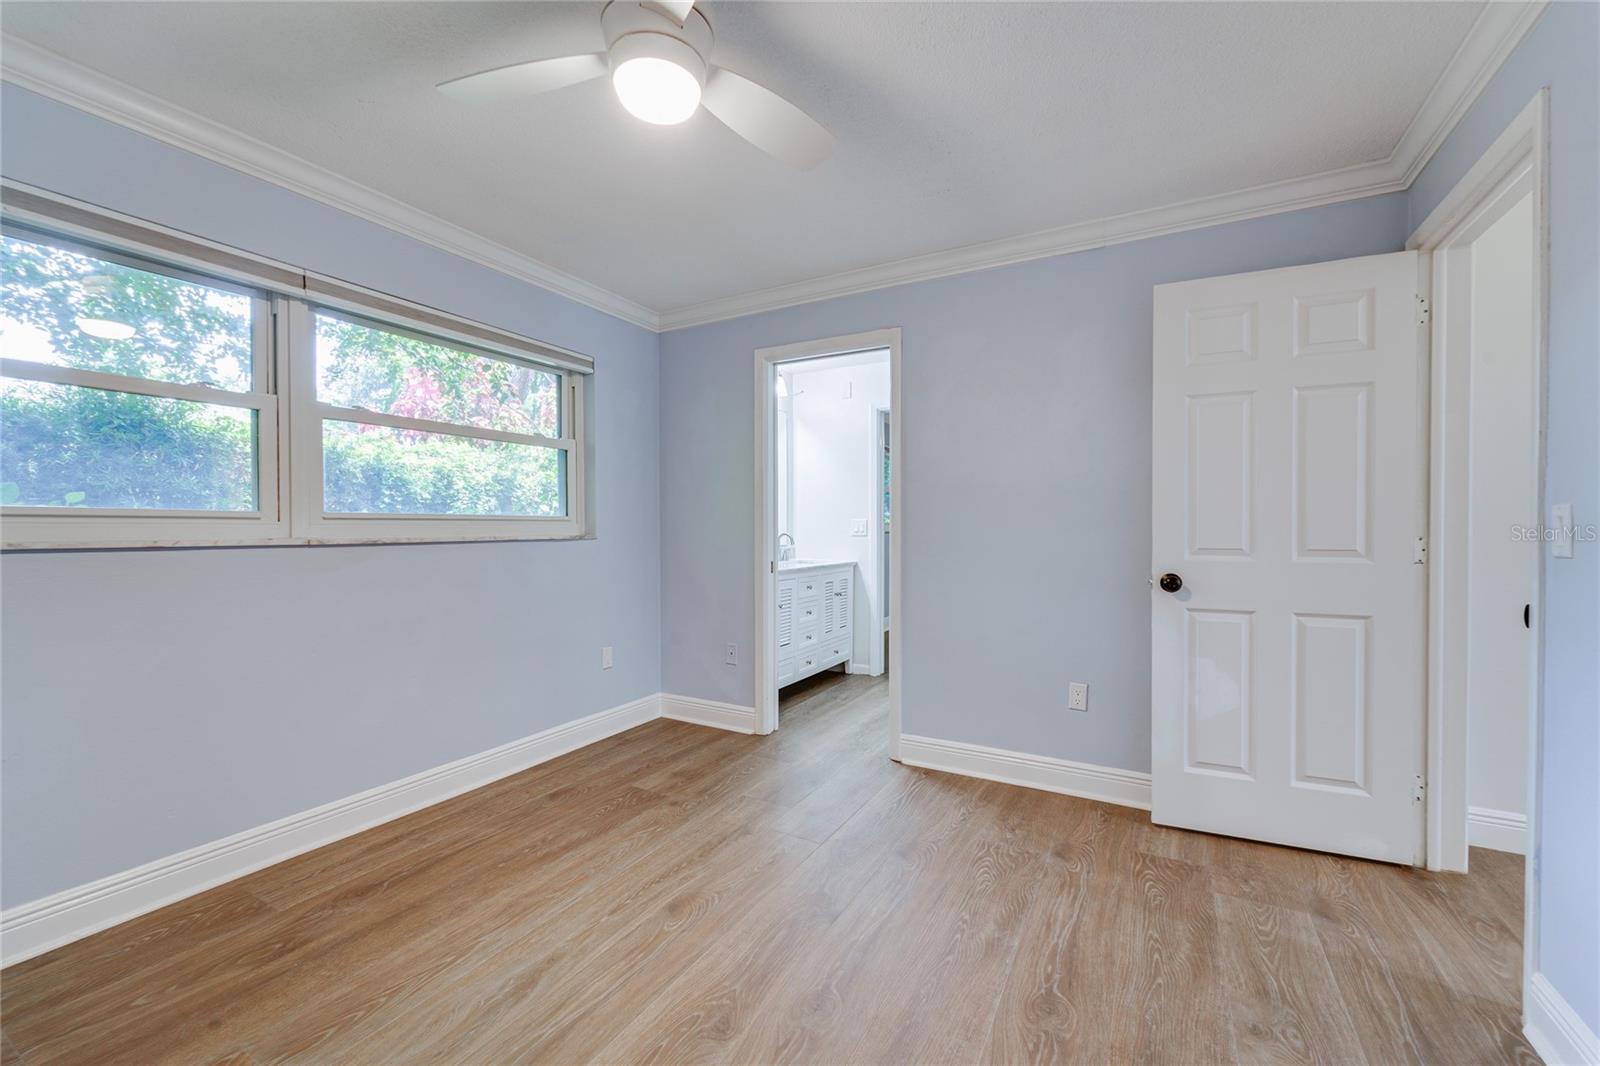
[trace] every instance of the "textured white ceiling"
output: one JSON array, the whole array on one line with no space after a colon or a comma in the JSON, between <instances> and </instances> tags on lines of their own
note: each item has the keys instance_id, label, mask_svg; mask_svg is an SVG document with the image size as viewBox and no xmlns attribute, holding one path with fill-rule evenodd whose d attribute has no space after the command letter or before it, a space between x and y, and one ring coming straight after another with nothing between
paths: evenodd
<instances>
[{"instance_id":1,"label":"textured white ceiling","mask_svg":"<svg viewBox=\"0 0 1600 1066\"><path fill-rule=\"evenodd\" d=\"M707 3L701 4L718 38L713 59L783 92L837 135L836 156L811 172L794 172L745 143L702 111L682 127L651 127L626 115L603 80L515 103L475 108L446 99L432 88L441 79L519 60L601 49L598 3L5 3L4 30L659 311L880 263L1385 159L1472 25L1481 3Z\"/></svg>"}]
</instances>

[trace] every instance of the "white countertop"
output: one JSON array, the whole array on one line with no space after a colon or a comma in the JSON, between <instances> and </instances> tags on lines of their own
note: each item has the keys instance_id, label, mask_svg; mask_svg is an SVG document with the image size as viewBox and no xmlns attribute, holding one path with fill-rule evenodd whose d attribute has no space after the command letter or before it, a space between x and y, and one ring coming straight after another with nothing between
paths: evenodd
<instances>
[{"instance_id":1,"label":"white countertop","mask_svg":"<svg viewBox=\"0 0 1600 1066\"><path fill-rule=\"evenodd\" d=\"M821 568L847 566L854 566L854 560L823 560L798 559L778 562L778 572L789 572Z\"/></svg>"}]
</instances>

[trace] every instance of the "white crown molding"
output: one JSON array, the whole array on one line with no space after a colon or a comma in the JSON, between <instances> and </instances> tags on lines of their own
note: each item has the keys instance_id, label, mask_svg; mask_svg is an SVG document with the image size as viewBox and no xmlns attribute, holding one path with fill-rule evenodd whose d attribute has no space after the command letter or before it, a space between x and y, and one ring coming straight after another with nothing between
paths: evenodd
<instances>
[{"instance_id":1,"label":"white crown molding","mask_svg":"<svg viewBox=\"0 0 1600 1066\"><path fill-rule=\"evenodd\" d=\"M1527 0L1523 2L1492 0L1484 9L1427 96L1390 156L1391 161L1402 169L1406 187L1412 183L1480 95L1491 79L1548 7L1548 0Z\"/></svg>"},{"instance_id":2,"label":"white crown molding","mask_svg":"<svg viewBox=\"0 0 1600 1066\"><path fill-rule=\"evenodd\" d=\"M1082 251L1226 223L1403 190L1405 184L1389 164L1384 161L1248 189L899 260L666 311L660 315L662 332L838 297Z\"/></svg>"},{"instance_id":3,"label":"white crown molding","mask_svg":"<svg viewBox=\"0 0 1600 1066\"><path fill-rule=\"evenodd\" d=\"M1151 809L1151 774L946 740L903 734L900 738L900 760L903 764L1147 810Z\"/></svg>"},{"instance_id":4,"label":"white crown molding","mask_svg":"<svg viewBox=\"0 0 1600 1066\"><path fill-rule=\"evenodd\" d=\"M1484 8L1386 160L1058 228L900 260L661 312L662 332L909 283L948 276L1407 189L1505 61L1547 8L1549 0L1493 0Z\"/></svg>"},{"instance_id":5,"label":"white crown molding","mask_svg":"<svg viewBox=\"0 0 1600 1066\"><path fill-rule=\"evenodd\" d=\"M1487 4L1386 160L905 259L658 312L302 159L28 43L6 39L0 72L11 83L342 210L659 333L874 290L1407 189L1499 68L1545 10L1549 0L1496 0Z\"/></svg>"},{"instance_id":6,"label":"white crown molding","mask_svg":"<svg viewBox=\"0 0 1600 1066\"><path fill-rule=\"evenodd\" d=\"M6 37L0 55L0 77L17 86L413 238L421 242L654 331L659 329L659 316L653 310L294 155L20 39Z\"/></svg>"},{"instance_id":7,"label":"white crown molding","mask_svg":"<svg viewBox=\"0 0 1600 1066\"><path fill-rule=\"evenodd\" d=\"M9 909L0 914L0 959L7 966L298 855L461 794L658 718L661 698L653 694L339 800Z\"/></svg>"}]
</instances>

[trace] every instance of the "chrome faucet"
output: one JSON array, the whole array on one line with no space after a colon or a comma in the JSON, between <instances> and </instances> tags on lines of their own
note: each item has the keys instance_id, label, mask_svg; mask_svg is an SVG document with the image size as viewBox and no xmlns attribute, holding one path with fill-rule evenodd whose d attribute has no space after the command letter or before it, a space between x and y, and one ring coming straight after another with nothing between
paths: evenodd
<instances>
[{"instance_id":1,"label":"chrome faucet","mask_svg":"<svg viewBox=\"0 0 1600 1066\"><path fill-rule=\"evenodd\" d=\"M778 557L780 562L788 561L794 558L794 539L791 534L784 532L779 534L777 539L778 549ZM788 545L783 544L786 538L788 541Z\"/></svg>"}]
</instances>

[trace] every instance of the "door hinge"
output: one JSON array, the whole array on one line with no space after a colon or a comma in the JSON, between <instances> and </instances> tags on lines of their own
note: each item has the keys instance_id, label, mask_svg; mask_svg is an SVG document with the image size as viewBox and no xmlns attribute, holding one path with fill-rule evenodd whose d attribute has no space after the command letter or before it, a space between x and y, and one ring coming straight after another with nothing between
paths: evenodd
<instances>
[{"instance_id":1,"label":"door hinge","mask_svg":"<svg viewBox=\"0 0 1600 1066\"><path fill-rule=\"evenodd\" d=\"M1431 319L1431 306L1428 298L1420 294L1416 294L1416 299L1418 307L1418 326L1424 326L1428 325Z\"/></svg>"},{"instance_id":2,"label":"door hinge","mask_svg":"<svg viewBox=\"0 0 1600 1066\"><path fill-rule=\"evenodd\" d=\"M1418 536L1414 541L1413 563L1420 565L1426 565L1428 548L1426 537Z\"/></svg>"},{"instance_id":3,"label":"door hinge","mask_svg":"<svg viewBox=\"0 0 1600 1066\"><path fill-rule=\"evenodd\" d=\"M1426 782L1422 775L1416 775L1413 796L1414 802L1419 804L1425 802Z\"/></svg>"}]
</instances>

